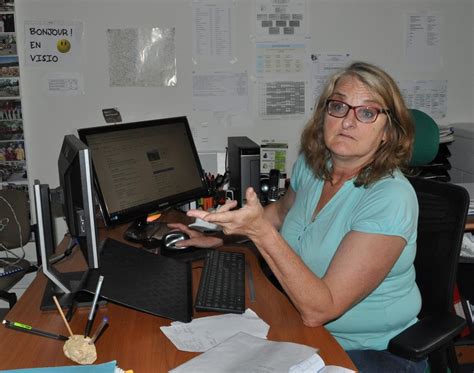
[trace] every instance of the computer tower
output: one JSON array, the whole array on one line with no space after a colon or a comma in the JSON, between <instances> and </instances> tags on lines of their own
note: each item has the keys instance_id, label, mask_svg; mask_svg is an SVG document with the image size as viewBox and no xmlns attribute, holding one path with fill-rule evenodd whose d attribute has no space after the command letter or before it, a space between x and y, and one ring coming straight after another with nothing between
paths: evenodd
<instances>
[{"instance_id":1,"label":"computer tower","mask_svg":"<svg viewBox=\"0 0 474 373\"><path fill-rule=\"evenodd\" d=\"M234 190L234 197L238 202L239 207L241 207L246 203L245 198L245 192L247 188L251 186L256 192L258 194L260 190L260 146L247 137L243 136L238 136L236 137L228 137L228 167L230 176L229 183L229 187Z\"/></svg>"}]
</instances>

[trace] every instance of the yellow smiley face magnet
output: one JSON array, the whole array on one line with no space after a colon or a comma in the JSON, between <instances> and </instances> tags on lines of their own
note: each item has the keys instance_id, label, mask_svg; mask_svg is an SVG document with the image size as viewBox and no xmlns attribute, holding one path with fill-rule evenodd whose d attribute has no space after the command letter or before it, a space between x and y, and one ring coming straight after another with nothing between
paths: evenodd
<instances>
[{"instance_id":1,"label":"yellow smiley face magnet","mask_svg":"<svg viewBox=\"0 0 474 373\"><path fill-rule=\"evenodd\" d=\"M57 47L58 51L62 53L66 53L70 50L71 46L69 40L65 39L60 39L57 43Z\"/></svg>"}]
</instances>

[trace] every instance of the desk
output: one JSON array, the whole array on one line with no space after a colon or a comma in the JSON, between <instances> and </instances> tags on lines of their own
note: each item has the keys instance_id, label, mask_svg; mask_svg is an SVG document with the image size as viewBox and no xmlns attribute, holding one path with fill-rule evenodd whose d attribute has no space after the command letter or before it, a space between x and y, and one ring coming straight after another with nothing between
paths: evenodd
<instances>
[{"instance_id":1,"label":"desk","mask_svg":"<svg viewBox=\"0 0 474 373\"><path fill-rule=\"evenodd\" d=\"M465 226L465 230L468 231L474 231L474 217L473 215L469 215L467 218Z\"/></svg>"},{"instance_id":2,"label":"desk","mask_svg":"<svg viewBox=\"0 0 474 373\"><path fill-rule=\"evenodd\" d=\"M170 320L154 316L110 303L98 310L94 325L94 329L104 315L109 317L110 326L96 344L98 356L96 364L116 359L122 369L133 369L135 373L166 372L199 354L194 353L178 351L160 330L160 326L170 325ZM260 269L257 258L246 247L236 246L229 249L245 251L254 279L256 301L250 303L248 285L246 291L246 305L253 310L270 325L268 340L297 342L319 348L321 356L327 364L343 366L355 370L354 366L347 354L324 327L311 328L304 326L298 313L285 296L272 286ZM0 327L0 369L70 365L74 364L65 357L62 350L63 342L15 331ZM39 307L46 282L45 276L40 272L31 285L6 317L8 320L23 322L36 328L67 335L67 331L58 312L41 312ZM73 331L79 335L83 332L89 309L81 309L76 311L70 324ZM75 250L73 255L62 264L62 270L70 269L80 263L85 264L80 250ZM193 292L195 297L200 274L199 262L194 262L193 267ZM124 228L107 231L101 230L101 236L107 236L120 240ZM215 314L207 312L195 312L194 317L200 317Z\"/></svg>"}]
</instances>

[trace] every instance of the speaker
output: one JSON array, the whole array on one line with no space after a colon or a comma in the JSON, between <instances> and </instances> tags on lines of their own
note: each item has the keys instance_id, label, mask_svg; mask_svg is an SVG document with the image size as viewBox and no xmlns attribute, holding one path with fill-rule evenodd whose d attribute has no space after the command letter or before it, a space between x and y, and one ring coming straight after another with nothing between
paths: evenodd
<instances>
[{"instance_id":1,"label":"speaker","mask_svg":"<svg viewBox=\"0 0 474 373\"><path fill-rule=\"evenodd\" d=\"M241 207L246 203L245 196L245 192L248 187L252 187L258 195L260 191L260 146L247 137L243 136L237 136L235 137L228 137L228 166L230 177L229 182L229 186L234 192L234 197L238 202L238 206Z\"/></svg>"}]
</instances>

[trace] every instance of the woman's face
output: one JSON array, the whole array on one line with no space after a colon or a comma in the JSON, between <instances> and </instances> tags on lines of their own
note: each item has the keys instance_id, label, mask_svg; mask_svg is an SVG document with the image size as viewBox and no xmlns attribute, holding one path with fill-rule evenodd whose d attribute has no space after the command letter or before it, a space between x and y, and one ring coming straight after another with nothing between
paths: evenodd
<instances>
[{"instance_id":1,"label":"woman's face","mask_svg":"<svg viewBox=\"0 0 474 373\"><path fill-rule=\"evenodd\" d=\"M386 140L386 135L385 131L387 119L387 115L382 113L378 115L377 119L372 123L362 123L356 118L354 110L350 109L345 117L341 118L337 118L330 115L326 112L324 123L324 138L325 144L331 153L333 162L340 161L357 167L362 166L370 162L381 143ZM334 92L329 98L343 102L351 106L362 106L360 105L375 107L380 109L384 108L383 102L375 95L371 93L367 87L356 78L352 76L345 76L339 80L335 87Z\"/></svg>"}]
</instances>

